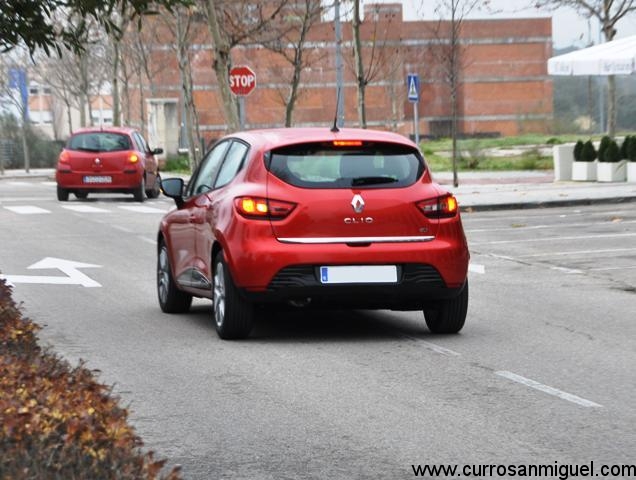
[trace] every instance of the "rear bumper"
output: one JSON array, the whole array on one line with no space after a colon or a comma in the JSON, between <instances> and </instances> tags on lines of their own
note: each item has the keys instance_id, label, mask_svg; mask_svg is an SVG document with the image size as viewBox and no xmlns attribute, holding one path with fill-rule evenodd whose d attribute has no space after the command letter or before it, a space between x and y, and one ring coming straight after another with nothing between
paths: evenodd
<instances>
[{"instance_id":1,"label":"rear bumper","mask_svg":"<svg viewBox=\"0 0 636 480\"><path fill-rule=\"evenodd\" d=\"M455 297L461 293L465 283L456 287L447 287L439 272L432 265L416 264L398 265L398 283L380 284L363 284L329 285L320 283L319 267L306 265L291 266L283 269L277 274L264 292L255 292L244 289L243 293L248 300L255 303L284 303L288 302L310 307L410 310L419 310L431 302Z\"/></svg>"},{"instance_id":2,"label":"rear bumper","mask_svg":"<svg viewBox=\"0 0 636 480\"><path fill-rule=\"evenodd\" d=\"M138 187L142 179L143 171L130 169L130 171L106 172L76 172L60 170L56 170L56 181L59 187L71 190L114 192L128 191ZM112 182L106 183L88 183L84 182L84 177L110 177Z\"/></svg>"}]
</instances>

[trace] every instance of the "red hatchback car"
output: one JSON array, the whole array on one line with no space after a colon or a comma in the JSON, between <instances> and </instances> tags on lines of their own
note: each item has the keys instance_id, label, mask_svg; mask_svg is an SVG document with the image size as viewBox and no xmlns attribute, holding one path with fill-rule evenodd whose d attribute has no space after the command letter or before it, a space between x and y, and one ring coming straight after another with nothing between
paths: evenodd
<instances>
[{"instance_id":1,"label":"red hatchback car","mask_svg":"<svg viewBox=\"0 0 636 480\"><path fill-rule=\"evenodd\" d=\"M136 130L130 128L112 127L87 128L76 131L70 138L60 154L56 170L57 194L58 201L67 201L70 193L74 193L77 198L86 198L89 193L109 192L122 193L132 193L136 201L143 202L145 197L156 198L160 192L160 181L157 155L163 153L163 149L150 149L142 135Z\"/></svg>"},{"instance_id":2,"label":"red hatchback car","mask_svg":"<svg viewBox=\"0 0 636 480\"><path fill-rule=\"evenodd\" d=\"M427 164L415 144L398 134L349 128L340 130L287 128L236 133L220 139L207 154L187 185L179 178L162 180L163 193L175 200L177 207L162 219L158 236L157 288L160 308L167 313L187 312L193 297L209 297L213 303L213 316L219 337L226 339L248 337L255 314L272 304L303 308L334 308L422 310L430 331L438 333L456 333L464 326L467 311L469 254L456 199L432 180Z\"/></svg>"}]
</instances>

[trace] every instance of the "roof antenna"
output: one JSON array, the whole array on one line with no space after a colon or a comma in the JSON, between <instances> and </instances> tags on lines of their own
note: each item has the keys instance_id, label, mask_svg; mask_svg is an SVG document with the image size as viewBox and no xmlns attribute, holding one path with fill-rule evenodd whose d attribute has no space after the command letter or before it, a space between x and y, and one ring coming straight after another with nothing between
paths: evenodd
<instances>
[{"instance_id":1,"label":"roof antenna","mask_svg":"<svg viewBox=\"0 0 636 480\"><path fill-rule=\"evenodd\" d=\"M332 128L330 130L331 132L336 133L340 131L337 124L338 120L338 108L340 101L340 94L341 92L339 87L337 90L337 92L336 111Z\"/></svg>"}]
</instances>

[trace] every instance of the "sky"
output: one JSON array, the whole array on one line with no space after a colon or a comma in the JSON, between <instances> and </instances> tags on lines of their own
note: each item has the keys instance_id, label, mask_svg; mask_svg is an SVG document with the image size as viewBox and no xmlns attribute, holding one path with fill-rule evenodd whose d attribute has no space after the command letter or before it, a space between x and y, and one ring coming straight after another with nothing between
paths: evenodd
<instances>
[{"instance_id":1,"label":"sky","mask_svg":"<svg viewBox=\"0 0 636 480\"><path fill-rule=\"evenodd\" d=\"M555 11L541 10L528 6L533 4L532 0L490 0L490 9L494 14L484 10L474 12L466 18L478 18L543 17L552 17L552 26L554 45L557 49L571 46L584 47L592 43L599 43L599 23L595 20L589 21L571 8L562 7ZM404 6L404 14L406 19L431 19L438 18L434 10L437 2L433 0L401 0ZM622 19L618 24L618 31L617 38L636 34L636 13L629 17ZM374 3L379 0L363 0L367 3ZM396 0L381 0L379 1L391 2Z\"/></svg>"}]
</instances>

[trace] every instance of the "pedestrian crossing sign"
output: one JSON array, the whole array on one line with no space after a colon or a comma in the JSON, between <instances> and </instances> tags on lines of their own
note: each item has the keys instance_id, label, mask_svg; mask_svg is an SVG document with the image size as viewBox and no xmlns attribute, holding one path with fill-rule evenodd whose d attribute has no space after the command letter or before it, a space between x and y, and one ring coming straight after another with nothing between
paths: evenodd
<instances>
[{"instance_id":1,"label":"pedestrian crossing sign","mask_svg":"<svg viewBox=\"0 0 636 480\"><path fill-rule=\"evenodd\" d=\"M419 75L415 74L407 74L407 93L408 101L416 104L419 100Z\"/></svg>"}]
</instances>

